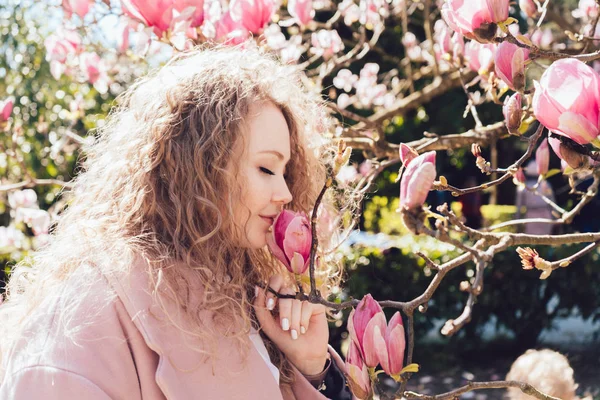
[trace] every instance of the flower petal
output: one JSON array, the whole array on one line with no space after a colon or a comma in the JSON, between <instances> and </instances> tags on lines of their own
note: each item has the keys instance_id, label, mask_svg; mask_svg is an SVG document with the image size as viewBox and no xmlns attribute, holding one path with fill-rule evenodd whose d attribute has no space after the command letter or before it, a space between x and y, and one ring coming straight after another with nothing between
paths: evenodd
<instances>
[{"instance_id":1,"label":"flower petal","mask_svg":"<svg viewBox=\"0 0 600 400\"><path fill-rule=\"evenodd\" d=\"M559 116L559 124L557 131L561 132L579 144L586 144L592 141L598 136L598 128L582 115L567 111Z\"/></svg>"},{"instance_id":2,"label":"flower petal","mask_svg":"<svg viewBox=\"0 0 600 400\"><path fill-rule=\"evenodd\" d=\"M396 312L389 323L386 332L386 339L389 361L389 369L385 371L390 375L399 374L403 367L405 347L406 347L405 332L400 313Z\"/></svg>"},{"instance_id":3,"label":"flower petal","mask_svg":"<svg viewBox=\"0 0 600 400\"><path fill-rule=\"evenodd\" d=\"M369 367L373 367L377 366L380 360L380 356L384 351L387 358L387 350L383 336L386 328L386 320L383 311L375 315L369 322L366 327L362 341L363 345L362 347L365 364Z\"/></svg>"},{"instance_id":4,"label":"flower petal","mask_svg":"<svg viewBox=\"0 0 600 400\"><path fill-rule=\"evenodd\" d=\"M290 270L290 265L283 251L277 244L274 235L274 231L267 233L266 238L267 244L272 254Z\"/></svg>"},{"instance_id":5,"label":"flower petal","mask_svg":"<svg viewBox=\"0 0 600 400\"><path fill-rule=\"evenodd\" d=\"M357 343L362 350L363 338L368 323L377 313L383 313L381 306L376 302L370 294L366 294L356 307L351 314L352 317L348 324L350 329L355 330L355 335L357 339Z\"/></svg>"},{"instance_id":6,"label":"flower petal","mask_svg":"<svg viewBox=\"0 0 600 400\"><path fill-rule=\"evenodd\" d=\"M295 253L300 254L304 261L308 260L312 243L312 234L307 219L303 216L297 215L290 223L287 227L283 242L283 249L287 258L291 260Z\"/></svg>"},{"instance_id":7,"label":"flower petal","mask_svg":"<svg viewBox=\"0 0 600 400\"><path fill-rule=\"evenodd\" d=\"M424 202L432 186L436 176L436 171L435 166L431 163L422 164L411 176L405 176L404 179L410 178L406 190L403 206L410 209L421 206Z\"/></svg>"},{"instance_id":8,"label":"flower petal","mask_svg":"<svg viewBox=\"0 0 600 400\"><path fill-rule=\"evenodd\" d=\"M310 263L306 262L300 254L296 252L294 252L294 254L291 260L290 265L290 272L297 274L301 274L304 273Z\"/></svg>"}]
</instances>

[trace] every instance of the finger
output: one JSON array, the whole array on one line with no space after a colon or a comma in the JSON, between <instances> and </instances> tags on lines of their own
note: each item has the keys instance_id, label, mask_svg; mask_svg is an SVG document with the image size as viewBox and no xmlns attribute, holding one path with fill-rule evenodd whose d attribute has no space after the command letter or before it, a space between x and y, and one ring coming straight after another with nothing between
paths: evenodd
<instances>
[{"instance_id":1,"label":"finger","mask_svg":"<svg viewBox=\"0 0 600 400\"><path fill-rule=\"evenodd\" d=\"M263 330L267 336L272 337L279 329L278 322L269 310L265 307L266 295L265 290L257 287L257 294L256 298L254 302L254 306L255 314L260 325Z\"/></svg>"},{"instance_id":2,"label":"finger","mask_svg":"<svg viewBox=\"0 0 600 400\"><path fill-rule=\"evenodd\" d=\"M297 340L300 330L300 321L302 312L303 304L300 300L293 300L292 305L291 315L290 328L290 333L293 340Z\"/></svg>"},{"instance_id":3,"label":"finger","mask_svg":"<svg viewBox=\"0 0 600 400\"><path fill-rule=\"evenodd\" d=\"M279 299L279 316L281 327L284 331L288 331L290 328L291 319L292 315L292 306L295 299ZM292 295L296 293L292 289L288 288L282 288L279 292L282 294Z\"/></svg>"},{"instance_id":4,"label":"finger","mask_svg":"<svg viewBox=\"0 0 600 400\"><path fill-rule=\"evenodd\" d=\"M314 308L313 304L306 301L303 304L301 316L300 321L300 333L303 334L309 329L310 321L311 318L313 313Z\"/></svg>"},{"instance_id":5,"label":"finger","mask_svg":"<svg viewBox=\"0 0 600 400\"><path fill-rule=\"evenodd\" d=\"M284 279L283 276L278 274L271 277L268 286L276 292L279 292L282 287L284 283ZM266 308L271 311L274 309L277 302L277 298L275 294L274 294L267 290L266 301Z\"/></svg>"}]
</instances>

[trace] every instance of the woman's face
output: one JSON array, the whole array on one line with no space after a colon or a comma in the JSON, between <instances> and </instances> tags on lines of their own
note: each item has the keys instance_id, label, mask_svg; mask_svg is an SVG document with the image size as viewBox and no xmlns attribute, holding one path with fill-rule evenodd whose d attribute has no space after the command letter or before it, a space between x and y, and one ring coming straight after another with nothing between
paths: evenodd
<instances>
[{"instance_id":1,"label":"woman's face","mask_svg":"<svg viewBox=\"0 0 600 400\"><path fill-rule=\"evenodd\" d=\"M286 165L290 158L290 134L287 123L281 111L276 106L269 102L260 102L251 107L245 134L245 143L246 147L240 159L240 173L239 177L243 190L242 195L234 211L235 222L241 227L246 236L241 239L241 246L257 249L266 246L266 236L275 217L292 198L285 179Z\"/></svg>"}]
</instances>

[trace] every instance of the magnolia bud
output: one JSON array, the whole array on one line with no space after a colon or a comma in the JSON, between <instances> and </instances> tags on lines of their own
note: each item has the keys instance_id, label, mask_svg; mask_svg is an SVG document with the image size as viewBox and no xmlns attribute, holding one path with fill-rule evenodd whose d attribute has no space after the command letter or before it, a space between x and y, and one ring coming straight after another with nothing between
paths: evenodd
<instances>
[{"instance_id":1,"label":"magnolia bud","mask_svg":"<svg viewBox=\"0 0 600 400\"><path fill-rule=\"evenodd\" d=\"M590 160L588 156L580 153L569 147L563 144L560 140L555 137L549 137L548 141L553 150L559 158L565 162L568 166L575 170L589 168Z\"/></svg>"},{"instance_id":2,"label":"magnolia bud","mask_svg":"<svg viewBox=\"0 0 600 400\"><path fill-rule=\"evenodd\" d=\"M471 151L474 156L477 157L481 157L481 148L479 144L473 143L471 147Z\"/></svg>"},{"instance_id":3,"label":"magnolia bud","mask_svg":"<svg viewBox=\"0 0 600 400\"><path fill-rule=\"evenodd\" d=\"M518 168L513 177L513 182L518 186L524 186L526 181L526 177L525 176L522 168Z\"/></svg>"},{"instance_id":4,"label":"magnolia bud","mask_svg":"<svg viewBox=\"0 0 600 400\"><path fill-rule=\"evenodd\" d=\"M506 98L503 107L503 113L508 131L512 134L518 135L520 134L518 130L521 124L522 112L521 106L522 102L522 98L520 93L515 93L511 96Z\"/></svg>"},{"instance_id":5,"label":"magnolia bud","mask_svg":"<svg viewBox=\"0 0 600 400\"><path fill-rule=\"evenodd\" d=\"M542 176L548 172L549 166L549 149L547 140L544 138L541 143L536 152L535 162L537 167L537 173Z\"/></svg>"},{"instance_id":6,"label":"magnolia bud","mask_svg":"<svg viewBox=\"0 0 600 400\"><path fill-rule=\"evenodd\" d=\"M522 12L529 17L532 18L537 14L537 6L534 2L533 0L519 0L519 6Z\"/></svg>"},{"instance_id":7,"label":"magnolia bud","mask_svg":"<svg viewBox=\"0 0 600 400\"><path fill-rule=\"evenodd\" d=\"M335 158L334 173L337 175L341 168L347 164L349 160L351 155L352 149L351 147L345 145L346 142L340 141L338 145L338 152Z\"/></svg>"}]
</instances>

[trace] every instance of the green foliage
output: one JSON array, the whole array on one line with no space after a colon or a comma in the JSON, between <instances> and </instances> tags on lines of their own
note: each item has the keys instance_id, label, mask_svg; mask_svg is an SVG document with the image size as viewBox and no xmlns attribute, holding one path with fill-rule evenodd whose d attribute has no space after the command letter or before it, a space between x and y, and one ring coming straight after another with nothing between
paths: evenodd
<instances>
[{"instance_id":1,"label":"green foliage","mask_svg":"<svg viewBox=\"0 0 600 400\"><path fill-rule=\"evenodd\" d=\"M0 175L8 182L15 183L30 180L30 178L69 181L74 176L81 145L75 138L85 138L89 130L101 125L115 96L111 93L99 94L89 83L80 83L64 75L58 80L51 75L50 66L45 57L44 39L51 33L46 17L57 11L46 4L23 1L18 3L8 2L0 4L0 30L1 34L0 49L0 91L2 98L11 96L15 98L11 135L0 135ZM38 197L40 208L49 210L60 198L61 185L38 185L34 187ZM7 202L7 192L0 192L0 225L7 226L10 218ZM8 260L17 261L26 255L27 251L0 255L0 264L6 269ZM77 102L77 110L71 108Z\"/></svg>"},{"instance_id":2,"label":"green foliage","mask_svg":"<svg viewBox=\"0 0 600 400\"><path fill-rule=\"evenodd\" d=\"M485 271L483 292L478 298L472 314L472 320L450 341L459 341L461 349L466 351L480 345L482 329L486 323L493 322L498 331L504 331L516 338L516 343L524 349L534 346L541 331L554 326L556 318L568 316L575 313L595 321L600 319L600 286L594 283L600 279L600 270L596 267L600 254L595 252L574 262L569 267L556 270L548 280L539 280L540 271L523 270L516 249L512 248L497 255ZM408 301L423 293L429 284L435 271L431 271L416 253L421 251L437 263L445 263L460 253L453 247L426 236L415 236L406 232L396 211L399 199L376 196L366 201L363 226L371 231L400 236L392 240L383 237L375 247L354 246L347 252L348 276L345 291L358 298L369 292L378 300L390 299ZM474 264L470 262L453 270L446 276L430 302L426 315L415 314L416 339L422 338L433 326L432 321L445 321L459 316L469 295L459 290L460 281L474 281ZM486 205L481 208L487 226L512 219L516 211L515 205ZM561 259L574 253L584 245L574 246L546 247L536 248L542 257L550 261ZM460 216L460 203L454 202L450 206Z\"/></svg>"}]
</instances>

